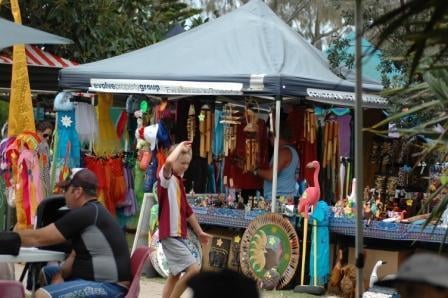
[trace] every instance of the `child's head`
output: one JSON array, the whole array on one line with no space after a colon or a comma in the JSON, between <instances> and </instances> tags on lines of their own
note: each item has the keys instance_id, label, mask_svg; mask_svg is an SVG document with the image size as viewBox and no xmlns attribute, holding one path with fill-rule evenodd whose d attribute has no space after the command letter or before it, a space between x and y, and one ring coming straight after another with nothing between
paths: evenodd
<instances>
[{"instance_id":1,"label":"child's head","mask_svg":"<svg viewBox=\"0 0 448 298\"><path fill-rule=\"evenodd\" d=\"M192 151L190 147L184 147L181 151L176 160L173 164L173 170L177 175L182 176L188 168L192 158ZM173 145L170 149L169 153L170 155L179 144L175 144L177 145Z\"/></svg>"}]
</instances>

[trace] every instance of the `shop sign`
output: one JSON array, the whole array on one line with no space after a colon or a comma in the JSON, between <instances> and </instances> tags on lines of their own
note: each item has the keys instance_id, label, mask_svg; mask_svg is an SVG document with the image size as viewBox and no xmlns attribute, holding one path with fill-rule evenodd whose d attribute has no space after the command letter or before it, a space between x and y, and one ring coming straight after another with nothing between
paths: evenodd
<instances>
[{"instance_id":1,"label":"shop sign","mask_svg":"<svg viewBox=\"0 0 448 298\"><path fill-rule=\"evenodd\" d=\"M310 88L307 88L307 94L310 98L323 99L335 100L346 101L355 101L355 93L351 92L336 91ZM362 94L363 102L370 103L385 105L388 104L387 99L378 95L368 94Z\"/></svg>"},{"instance_id":2,"label":"shop sign","mask_svg":"<svg viewBox=\"0 0 448 298\"><path fill-rule=\"evenodd\" d=\"M242 95L243 83L212 82L177 81L161 80L138 80L116 79L91 79L90 84L89 91L112 93L132 93L143 94L186 95Z\"/></svg>"}]
</instances>

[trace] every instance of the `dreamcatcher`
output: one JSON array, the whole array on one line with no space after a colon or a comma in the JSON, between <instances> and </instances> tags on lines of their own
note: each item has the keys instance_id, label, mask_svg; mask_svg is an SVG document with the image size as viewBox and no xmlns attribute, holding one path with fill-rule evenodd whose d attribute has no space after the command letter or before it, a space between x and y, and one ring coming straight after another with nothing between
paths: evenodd
<instances>
[{"instance_id":1,"label":"dreamcatcher","mask_svg":"<svg viewBox=\"0 0 448 298\"><path fill-rule=\"evenodd\" d=\"M299 240L294 228L288 220L284 218L279 214L271 213L259 216L249 224L242 237L240 249L240 260L242 272L246 275L261 283L264 288L273 289L283 289L292 279L297 269L299 258Z\"/></svg>"},{"instance_id":2,"label":"dreamcatcher","mask_svg":"<svg viewBox=\"0 0 448 298\"><path fill-rule=\"evenodd\" d=\"M255 106L259 109L258 102L249 98L246 100L245 113L246 121L246 125L243 130L245 133L246 138L245 145L245 159L244 170L245 172L250 171L257 167L257 158L259 155L260 148L259 147L259 143L257 139L258 127L257 123L258 119L256 112L254 112L253 107Z\"/></svg>"},{"instance_id":3,"label":"dreamcatcher","mask_svg":"<svg viewBox=\"0 0 448 298\"><path fill-rule=\"evenodd\" d=\"M227 156L236 148L236 137L237 125L241 125L240 117L236 115L239 111L234 110L230 104L226 104L228 105L224 105L223 110L221 117L220 123L224 124L224 155Z\"/></svg>"}]
</instances>

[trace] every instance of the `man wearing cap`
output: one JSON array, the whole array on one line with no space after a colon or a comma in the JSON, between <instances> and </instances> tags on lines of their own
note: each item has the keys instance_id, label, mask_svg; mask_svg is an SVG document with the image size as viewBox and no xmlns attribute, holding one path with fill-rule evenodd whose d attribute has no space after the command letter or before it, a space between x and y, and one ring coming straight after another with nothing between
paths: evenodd
<instances>
[{"instance_id":1,"label":"man wearing cap","mask_svg":"<svg viewBox=\"0 0 448 298\"><path fill-rule=\"evenodd\" d=\"M26 230L18 231L23 246L33 246L38 247L56 244L71 240L73 249L71 253L61 266L45 267L43 271L44 279L50 285L40 288L36 293L36 297L102 297L120 297L126 294L131 280L130 255L123 231L115 220L96 198L96 193L98 184L96 175L88 169L74 169L69 179L57 185L65 190L64 196L67 204L71 211L52 224L36 230Z\"/></svg>"},{"instance_id":2,"label":"man wearing cap","mask_svg":"<svg viewBox=\"0 0 448 298\"><path fill-rule=\"evenodd\" d=\"M444 298L448 297L448 258L441 255L426 253L420 253L412 256L401 265L395 277L390 279L386 279L378 282L375 285L390 287L396 288L402 298L411 298L415 297L422 298L426 297L437 298Z\"/></svg>"}]
</instances>

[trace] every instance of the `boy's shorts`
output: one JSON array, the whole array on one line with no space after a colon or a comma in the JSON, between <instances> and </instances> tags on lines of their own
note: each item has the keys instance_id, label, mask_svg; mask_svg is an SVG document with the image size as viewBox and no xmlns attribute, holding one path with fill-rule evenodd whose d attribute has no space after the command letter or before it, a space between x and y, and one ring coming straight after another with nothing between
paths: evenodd
<instances>
[{"instance_id":1,"label":"boy's shorts","mask_svg":"<svg viewBox=\"0 0 448 298\"><path fill-rule=\"evenodd\" d=\"M74 280L69 280L62 283L51 285L46 285L40 289L44 291L51 297L112 297L116 298L125 296L128 290L127 288L116 283L91 281L82 279L72 279ZM42 272L45 282L49 283L54 275L60 272L60 268L59 265L50 265L42 268Z\"/></svg>"},{"instance_id":2,"label":"boy's shorts","mask_svg":"<svg viewBox=\"0 0 448 298\"><path fill-rule=\"evenodd\" d=\"M162 246L164 254L167 260L169 270L171 275L176 276L184 271L192 265L196 263L196 261L185 240L179 237L169 237L162 240L161 241Z\"/></svg>"}]
</instances>

